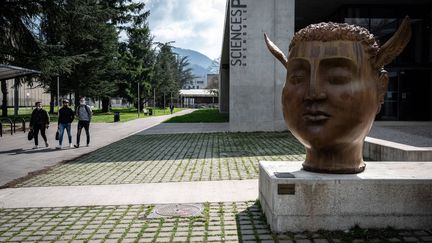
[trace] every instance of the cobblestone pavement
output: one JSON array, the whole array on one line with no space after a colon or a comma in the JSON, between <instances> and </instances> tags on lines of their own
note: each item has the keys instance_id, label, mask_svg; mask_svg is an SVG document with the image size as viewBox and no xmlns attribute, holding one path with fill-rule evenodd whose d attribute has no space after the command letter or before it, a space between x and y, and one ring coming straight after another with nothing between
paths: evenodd
<instances>
[{"instance_id":1,"label":"cobblestone pavement","mask_svg":"<svg viewBox=\"0 0 432 243\"><path fill-rule=\"evenodd\" d=\"M67 163L56 166L46 173L34 177L17 185L26 187L37 186L54 186L144 183L192 181L231 180L244 179L258 179L258 161L263 160L284 160L289 161L304 160L304 147L289 133L212 133L190 134L140 135L135 135L109 145L90 154Z\"/></svg>"},{"instance_id":2,"label":"cobblestone pavement","mask_svg":"<svg viewBox=\"0 0 432 243\"><path fill-rule=\"evenodd\" d=\"M343 232L329 232L325 231L281 234L272 234L261 211L258 202L237 202L233 203L204 203L203 215L192 217L153 218L149 217L155 205L104 206L82 207L47 208L5 209L0 210L0 242L155 242L260 242L265 243L276 242L282 243L295 242L301 243L352 242L432 242L432 232L425 230L367 230L355 229Z\"/></svg>"}]
</instances>

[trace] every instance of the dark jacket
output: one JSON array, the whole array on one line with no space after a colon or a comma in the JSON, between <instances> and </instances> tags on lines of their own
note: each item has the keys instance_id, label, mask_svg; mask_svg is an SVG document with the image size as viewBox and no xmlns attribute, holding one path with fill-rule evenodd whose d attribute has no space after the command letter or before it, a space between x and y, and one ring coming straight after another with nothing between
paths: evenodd
<instances>
[{"instance_id":1,"label":"dark jacket","mask_svg":"<svg viewBox=\"0 0 432 243\"><path fill-rule=\"evenodd\" d=\"M34 109L31 115L30 124L30 126L41 125L43 126L49 124L50 119L48 114L46 110L42 109Z\"/></svg>"},{"instance_id":2,"label":"dark jacket","mask_svg":"<svg viewBox=\"0 0 432 243\"><path fill-rule=\"evenodd\" d=\"M72 122L74 119L74 113L70 107L61 107L59 111L58 121L59 125L61 123L63 124L72 123Z\"/></svg>"}]
</instances>

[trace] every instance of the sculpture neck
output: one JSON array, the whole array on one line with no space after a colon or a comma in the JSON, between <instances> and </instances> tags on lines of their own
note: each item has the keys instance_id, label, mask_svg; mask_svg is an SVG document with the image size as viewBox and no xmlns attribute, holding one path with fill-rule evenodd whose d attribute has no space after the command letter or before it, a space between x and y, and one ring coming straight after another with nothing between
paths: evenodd
<instances>
[{"instance_id":1,"label":"sculpture neck","mask_svg":"<svg viewBox=\"0 0 432 243\"><path fill-rule=\"evenodd\" d=\"M328 147L319 149L306 148L306 158L302 168L308 171L323 173L346 174L351 174L363 172L365 168L365 165L362 154L363 148L363 142L359 144L345 144L336 146L329 148Z\"/></svg>"}]
</instances>

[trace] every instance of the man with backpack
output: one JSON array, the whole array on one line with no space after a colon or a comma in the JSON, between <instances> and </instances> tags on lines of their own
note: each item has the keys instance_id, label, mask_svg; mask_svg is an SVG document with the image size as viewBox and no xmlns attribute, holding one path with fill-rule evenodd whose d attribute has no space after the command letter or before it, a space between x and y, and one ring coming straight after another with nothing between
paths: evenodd
<instances>
[{"instance_id":1,"label":"man with backpack","mask_svg":"<svg viewBox=\"0 0 432 243\"><path fill-rule=\"evenodd\" d=\"M74 145L75 148L79 148L80 144L80 137L82 129L83 127L85 130L87 139L87 143L86 146L88 147L90 142L90 138L89 127L92 116L92 113L90 107L86 104L85 97L81 97L83 98L80 98L80 104L76 109L76 115L79 119L78 123L77 136L77 141L76 145Z\"/></svg>"}]
</instances>

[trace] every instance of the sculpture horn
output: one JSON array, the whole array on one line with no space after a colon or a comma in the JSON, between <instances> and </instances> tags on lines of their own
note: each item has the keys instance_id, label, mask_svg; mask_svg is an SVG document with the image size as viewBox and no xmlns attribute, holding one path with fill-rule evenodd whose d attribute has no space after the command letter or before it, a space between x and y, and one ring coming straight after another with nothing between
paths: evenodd
<instances>
[{"instance_id":1,"label":"sculpture horn","mask_svg":"<svg viewBox=\"0 0 432 243\"><path fill-rule=\"evenodd\" d=\"M375 61L374 67L378 69L389 63L397 57L403 50L408 43L411 37L411 30L410 17L406 16L396 32L380 49L377 54Z\"/></svg>"},{"instance_id":2,"label":"sculpture horn","mask_svg":"<svg viewBox=\"0 0 432 243\"><path fill-rule=\"evenodd\" d=\"M281 50L270 40L266 34L265 32L264 35L264 36L266 44L269 50L284 66L286 68L287 63L288 59L287 58Z\"/></svg>"}]
</instances>

